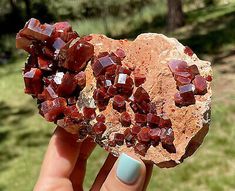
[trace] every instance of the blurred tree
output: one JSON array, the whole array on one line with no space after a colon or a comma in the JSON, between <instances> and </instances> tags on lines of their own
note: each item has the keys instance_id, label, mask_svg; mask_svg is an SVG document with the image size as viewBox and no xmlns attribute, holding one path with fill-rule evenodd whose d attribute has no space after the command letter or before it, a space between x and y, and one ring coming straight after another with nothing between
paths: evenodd
<instances>
[{"instance_id":1,"label":"blurred tree","mask_svg":"<svg viewBox=\"0 0 235 191\"><path fill-rule=\"evenodd\" d=\"M205 7L206 6L216 5L214 4L216 3L215 0L204 0Z\"/></svg>"},{"instance_id":2,"label":"blurred tree","mask_svg":"<svg viewBox=\"0 0 235 191\"><path fill-rule=\"evenodd\" d=\"M182 8L182 4L181 0L167 0L168 10L167 20L168 22L168 30L173 31L175 29L184 25L184 16Z\"/></svg>"}]
</instances>

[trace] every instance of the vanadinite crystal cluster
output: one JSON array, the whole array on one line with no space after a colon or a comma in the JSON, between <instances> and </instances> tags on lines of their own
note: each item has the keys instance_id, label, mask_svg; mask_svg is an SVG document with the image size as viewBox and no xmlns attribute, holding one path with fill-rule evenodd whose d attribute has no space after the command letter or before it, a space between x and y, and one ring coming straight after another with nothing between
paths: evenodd
<instances>
[{"instance_id":1,"label":"vanadinite crystal cluster","mask_svg":"<svg viewBox=\"0 0 235 191\"><path fill-rule=\"evenodd\" d=\"M171 60L168 64L169 68L171 71L176 82L177 89L180 90L174 95L175 104L180 107L195 104L195 95L203 95L208 92L207 91L207 80L210 81L210 79L206 79L200 75L198 68L196 65L191 65L189 66L186 61L180 60Z\"/></svg>"},{"instance_id":2,"label":"vanadinite crystal cluster","mask_svg":"<svg viewBox=\"0 0 235 191\"><path fill-rule=\"evenodd\" d=\"M120 46L114 46L114 48L102 49L98 52L100 44L92 43L93 35L81 37L74 31L68 22L58 22L54 24L42 24L36 19L32 18L27 22L22 30L20 30L16 37L16 47L24 50L28 52L29 56L23 70L23 76L25 84L25 93L32 95L37 101L40 113L47 121L52 122L72 133L78 134L78 140L82 140L88 136L92 137L96 142L110 151L123 147L130 148L136 153L144 157L149 149L160 146L169 154L178 152L175 144L175 132L168 114L161 108L161 104L157 104L146 85L148 80L146 73L134 67L129 67L126 63L126 56L130 53ZM212 80L201 76L197 65L190 65L182 60L172 60L168 63L169 71L171 71L175 80L177 92L174 97L175 104L177 109L181 109L196 103L195 95L206 95L208 86L207 81ZM113 114L119 119L112 124L118 124L118 129L110 131L110 117L104 112L111 109L111 115ZM184 53L191 57L194 54L190 48L186 47Z\"/></svg>"}]
</instances>

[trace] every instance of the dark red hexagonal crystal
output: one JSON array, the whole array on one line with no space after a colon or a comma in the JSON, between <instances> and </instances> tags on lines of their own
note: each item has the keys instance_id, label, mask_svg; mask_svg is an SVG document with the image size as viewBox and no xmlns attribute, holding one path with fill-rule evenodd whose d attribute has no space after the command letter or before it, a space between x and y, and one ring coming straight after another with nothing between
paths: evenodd
<instances>
[{"instance_id":1,"label":"dark red hexagonal crystal","mask_svg":"<svg viewBox=\"0 0 235 191\"><path fill-rule=\"evenodd\" d=\"M127 127L131 125L131 117L129 113L127 112L123 112L120 117L120 121L122 125L122 126Z\"/></svg>"},{"instance_id":2,"label":"dark red hexagonal crystal","mask_svg":"<svg viewBox=\"0 0 235 191\"><path fill-rule=\"evenodd\" d=\"M205 79L210 82L212 81L212 76L210 75L208 75Z\"/></svg>"},{"instance_id":3,"label":"dark red hexagonal crystal","mask_svg":"<svg viewBox=\"0 0 235 191\"><path fill-rule=\"evenodd\" d=\"M180 60L171 60L170 62L169 60L168 66L172 73L174 74L176 72L183 72L188 70L187 62Z\"/></svg>"},{"instance_id":4,"label":"dark red hexagonal crystal","mask_svg":"<svg viewBox=\"0 0 235 191\"><path fill-rule=\"evenodd\" d=\"M163 128L166 127L171 127L172 125L171 121L167 116L163 115L161 118L160 116L159 127Z\"/></svg>"},{"instance_id":5,"label":"dark red hexagonal crystal","mask_svg":"<svg viewBox=\"0 0 235 191\"><path fill-rule=\"evenodd\" d=\"M53 23L55 24L53 25L56 31L57 30L61 32L72 32L72 28L70 24L67 22L55 22L57 23Z\"/></svg>"},{"instance_id":6,"label":"dark red hexagonal crystal","mask_svg":"<svg viewBox=\"0 0 235 191\"><path fill-rule=\"evenodd\" d=\"M189 84L187 85L181 86L179 87L180 95L183 99L183 105L190 105L195 103L194 92L195 88L193 84Z\"/></svg>"},{"instance_id":7,"label":"dark red hexagonal crystal","mask_svg":"<svg viewBox=\"0 0 235 191\"><path fill-rule=\"evenodd\" d=\"M125 139L124 134L119 133L115 133L114 136L115 143L120 146L124 144L124 137Z\"/></svg>"},{"instance_id":8,"label":"dark red hexagonal crystal","mask_svg":"<svg viewBox=\"0 0 235 191\"><path fill-rule=\"evenodd\" d=\"M133 135L137 135L140 131L142 127L138 125L133 125L132 129L131 127L131 132Z\"/></svg>"},{"instance_id":9,"label":"dark red hexagonal crystal","mask_svg":"<svg viewBox=\"0 0 235 191\"><path fill-rule=\"evenodd\" d=\"M147 116L147 123L150 124L158 125L160 120L160 117L158 115L150 113L148 113Z\"/></svg>"},{"instance_id":10,"label":"dark red hexagonal crystal","mask_svg":"<svg viewBox=\"0 0 235 191\"><path fill-rule=\"evenodd\" d=\"M136 87L138 87L143 84L146 80L146 78L144 74L139 73L135 73L134 76L134 82Z\"/></svg>"},{"instance_id":11,"label":"dark red hexagonal crystal","mask_svg":"<svg viewBox=\"0 0 235 191\"><path fill-rule=\"evenodd\" d=\"M43 88L42 77L42 73L40 69L35 68L31 68L30 71L26 72L23 77L24 77L25 87L25 93L29 94L36 95L41 93Z\"/></svg>"},{"instance_id":12,"label":"dark red hexagonal crystal","mask_svg":"<svg viewBox=\"0 0 235 191\"><path fill-rule=\"evenodd\" d=\"M43 70L50 71L53 69L51 68L52 66L52 62L51 61L41 57L38 57L38 67Z\"/></svg>"},{"instance_id":13,"label":"dark red hexagonal crystal","mask_svg":"<svg viewBox=\"0 0 235 191\"><path fill-rule=\"evenodd\" d=\"M140 102L144 101L149 102L150 97L149 96L145 89L142 87L138 87L133 95L135 99L135 101Z\"/></svg>"},{"instance_id":14,"label":"dark red hexagonal crystal","mask_svg":"<svg viewBox=\"0 0 235 191\"><path fill-rule=\"evenodd\" d=\"M198 68L195 64L190 66L189 67L189 71L193 77L194 78L197 74L198 76L199 72Z\"/></svg>"},{"instance_id":15,"label":"dark red hexagonal crystal","mask_svg":"<svg viewBox=\"0 0 235 191\"><path fill-rule=\"evenodd\" d=\"M144 114L135 113L135 122L138 123L145 125L147 121L147 116L148 115Z\"/></svg>"},{"instance_id":16,"label":"dark red hexagonal crystal","mask_svg":"<svg viewBox=\"0 0 235 191\"><path fill-rule=\"evenodd\" d=\"M51 122L56 120L59 115L63 113L66 107L67 103L65 99L60 97L59 97L52 100L48 100L41 103L40 112L43 115L46 120Z\"/></svg>"},{"instance_id":17,"label":"dark red hexagonal crystal","mask_svg":"<svg viewBox=\"0 0 235 191\"><path fill-rule=\"evenodd\" d=\"M123 49L119 48L115 51L115 54L122 60L126 57L126 55Z\"/></svg>"},{"instance_id":18,"label":"dark red hexagonal crystal","mask_svg":"<svg viewBox=\"0 0 235 191\"><path fill-rule=\"evenodd\" d=\"M149 147L148 146L148 145L141 143L137 143L134 148L135 152L141 155L141 156L145 156L146 153Z\"/></svg>"},{"instance_id":19,"label":"dark red hexagonal crystal","mask_svg":"<svg viewBox=\"0 0 235 191\"><path fill-rule=\"evenodd\" d=\"M76 80L77 84L80 88L81 89L83 89L86 85L86 73L83 71L80 72L74 76L75 80Z\"/></svg>"},{"instance_id":20,"label":"dark red hexagonal crystal","mask_svg":"<svg viewBox=\"0 0 235 191\"><path fill-rule=\"evenodd\" d=\"M203 76L197 75L196 74L194 81L193 79L193 83L195 87L195 93L201 95L205 94L207 91L207 84L205 78L201 77Z\"/></svg>"},{"instance_id":21,"label":"dark red hexagonal crystal","mask_svg":"<svg viewBox=\"0 0 235 191\"><path fill-rule=\"evenodd\" d=\"M42 25L39 20L32 18L26 23L25 27L18 33L22 36L24 36L38 40L44 41L48 39L52 34L54 30L54 27L52 25L46 24L46 23Z\"/></svg>"},{"instance_id":22,"label":"dark red hexagonal crystal","mask_svg":"<svg viewBox=\"0 0 235 191\"><path fill-rule=\"evenodd\" d=\"M52 47L56 50L60 50L61 48L65 46L66 43L60 38L58 36L58 39L57 37L53 43Z\"/></svg>"},{"instance_id":23,"label":"dark red hexagonal crystal","mask_svg":"<svg viewBox=\"0 0 235 191\"><path fill-rule=\"evenodd\" d=\"M96 135L101 135L105 132L106 128L105 124L101 122L98 122L94 124L93 129Z\"/></svg>"},{"instance_id":24,"label":"dark red hexagonal crystal","mask_svg":"<svg viewBox=\"0 0 235 191\"><path fill-rule=\"evenodd\" d=\"M99 122L101 122L105 123L105 116L102 114L100 114L96 116L96 120Z\"/></svg>"},{"instance_id":25,"label":"dark red hexagonal crystal","mask_svg":"<svg viewBox=\"0 0 235 191\"><path fill-rule=\"evenodd\" d=\"M129 142L131 142L134 138L134 136L131 131L130 128L126 128L128 129L125 129L124 134L125 140Z\"/></svg>"},{"instance_id":26,"label":"dark red hexagonal crystal","mask_svg":"<svg viewBox=\"0 0 235 191\"><path fill-rule=\"evenodd\" d=\"M97 118L96 117L96 115L95 108L91 108L85 107L83 109L83 114L85 119L90 120Z\"/></svg>"},{"instance_id":27,"label":"dark red hexagonal crystal","mask_svg":"<svg viewBox=\"0 0 235 191\"><path fill-rule=\"evenodd\" d=\"M161 137L161 142L169 145L172 145L174 140L174 133L172 128L170 127L168 128L162 128L161 130L161 134L160 139Z\"/></svg>"},{"instance_id":28,"label":"dark red hexagonal crystal","mask_svg":"<svg viewBox=\"0 0 235 191\"><path fill-rule=\"evenodd\" d=\"M101 57L96 60L92 65L92 68L95 76L97 76L105 72L105 69L110 66L115 64L113 60L111 59L109 55L103 57Z\"/></svg>"},{"instance_id":29,"label":"dark red hexagonal crystal","mask_svg":"<svg viewBox=\"0 0 235 191\"><path fill-rule=\"evenodd\" d=\"M71 96L75 89L76 89L77 85L76 79L75 79L73 74L67 73L63 76L61 84L59 85L57 89L57 93L59 96L66 97Z\"/></svg>"},{"instance_id":30,"label":"dark red hexagonal crystal","mask_svg":"<svg viewBox=\"0 0 235 191\"><path fill-rule=\"evenodd\" d=\"M61 62L60 61L60 66L72 71L80 71L85 67L86 63L90 60L94 53L94 46L91 44L87 42L82 42L76 39L72 41L68 49L65 51L65 55L62 56L65 57L65 60Z\"/></svg>"},{"instance_id":31,"label":"dark red hexagonal crystal","mask_svg":"<svg viewBox=\"0 0 235 191\"><path fill-rule=\"evenodd\" d=\"M174 100L176 105L179 106L183 105L184 101L179 92L177 92L174 96Z\"/></svg>"},{"instance_id":32,"label":"dark red hexagonal crystal","mask_svg":"<svg viewBox=\"0 0 235 191\"><path fill-rule=\"evenodd\" d=\"M28 39L28 38L20 36L17 32L16 39L16 48L20 49L24 49L26 51L30 53L31 51L30 45L32 45L33 41L32 39Z\"/></svg>"},{"instance_id":33,"label":"dark red hexagonal crystal","mask_svg":"<svg viewBox=\"0 0 235 191\"><path fill-rule=\"evenodd\" d=\"M192 56L194 53L190 47L186 46L185 45L184 52L184 53L190 56Z\"/></svg>"},{"instance_id":34,"label":"dark red hexagonal crystal","mask_svg":"<svg viewBox=\"0 0 235 191\"><path fill-rule=\"evenodd\" d=\"M160 141L161 133L161 129L160 128L156 128L154 129L150 129L149 131L149 135L150 139L156 142L159 142Z\"/></svg>"},{"instance_id":35,"label":"dark red hexagonal crystal","mask_svg":"<svg viewBox=\"0 0 235 191\"><path fill-rule=\"evenodd\" d=\"M108 95L113 96L117 94L117 90L116 86L112 85L110 86L109 86L107 91Z\"/></svg>"},{"instance_id":36,"label":"dark red hexagonal crystal","mask_svg":"<svg viewBox=\"0 0 235 191\"><path fill-rule=\"evenodd\" d=\"M137 138L139 142L141 142L146 143L150 141L150 137L149 133L150 129L146 127L142 127L144 128L141 128L140 132L137 134Z\"/></svg>"},{"instance_id":37,"label":"dark red hexagonal crystal","mask_svg":"<svg viewBox=\"0 0 235 191\"><path fill-rule=\"evenodd\" d=\"M112 104L114 109L120 112L122 112L126 110L126 103L124 97L119 95L115 95L113 98L113 104Z\"/></svg>"}]
</instances>

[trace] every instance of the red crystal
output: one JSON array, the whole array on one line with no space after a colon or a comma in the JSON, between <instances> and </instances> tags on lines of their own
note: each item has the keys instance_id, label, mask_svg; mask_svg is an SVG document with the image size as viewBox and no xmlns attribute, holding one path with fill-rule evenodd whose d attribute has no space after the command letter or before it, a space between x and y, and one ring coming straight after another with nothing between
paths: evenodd
<instances>
[{"instance_id":1,"label":"red crystal","mask_svg":"<svg viewBox=\"0 0 235 191\"><path fill-rule=\"evenodd\" d=\"M146 153L148 149L148 146L142 143L137 143L134 148L135 152L141 155L141 156L145 156Z\"/></svg>"},{"instance_id":2,"label":"red crystal","mask_svg":"<svg viewBox=\"0 0 235 191\"><path fill-rule=\"evenodd\" d=\"M77 86L77 83L75 79L73 74L71 74L67 73L63 76L61 84L58 86L57 90L57 94L60 96L66 97L71 95L73 93Z\"/></svg>"},{"instance_id":3,"label":"red crystal","mask_svg":"<svg viewBox=\"0 0 235 191\"><path fill-rule=\"evenodd\" d=\"M137 135L140 131L142 127L138 125L134 125L131 129L131 133L134 135Z\"/></svg>"},{"instance_id":4,"label":"red crystal","mask_svg":"<svg viewBox=\"0 0 235 191\"><path fill-rule=\"evenodd\" d=\"M161 141L160 140L161 133L161 129L160 128L156 128L154 129L150 129L149 131L149 135L152 141L153 140L157 142Z\"/></svg>"},{"instance_id":5,"label":"red crystal","mask_svg":"<svg viewBox=\"0 0 235 191\"><path fill-rule=\"evenodd\" d=\"M72 71L80 71L85 67L86 63L90 60L94 53L94 46L91 44L87 42L82 42L78 40L74 39L75 42L71 42L70 47L66 50L65 57L65 61L61 63L60 62L60 66Z\"/></svg>"},{"instance_id":6,"label":"red crystal","mask_svg":"<svg viewBox=\"0 0 235 191\"><path fill-rule=\"evenodd\" d=\"M131 142L134 138L134 137L130 129L128 127L124 132L124 136L126 141Z\"/></svg>"},{"instance_id":7,"label":"red crystal","mask_svg":"<svg viewBox=\"0 0 235 191\"><path fill-rule=\"evenodd\" d=\"M102 114L100 114L96 116L96 120L99 122L101 122L105 123L105 116Z\"/></svg>"},{"instance_id":8,"label":"red crystal","mask_svg":"<svg viewBox=\"0 0 235 191\"><path fill-rule=\"evenodd\" d=\"M44 88L43 92L42 93L43 96L45 100L53 99L58 97L58 96L55 92L53 88L52 88L50 84L48 87Z\"/></svg>"},{"instance_id":9,"label":"red crystal","mask_svg":"<svg viewBox=\"0 0 235 191\"><path fill-rule=\"evenodd\" d=\"M160 139L161 137L161 142L169 145L173 144L174 138L174 134L173 129L169 127L170 128L162 128L161 131L161 135Z\"/></svg>"},{"instance_id":10,"label":"red crystal","mask_svg":"<svg viewBox=\"0 0 235 191\"><path fill-rule=\"evenodd\" d=\"M211 82L212 81L212 77L213 76L209 75L206 77L206 81Z\"/></svg>"},{"instance_id":11,"label":"red crystal","mask_svg":"<svg viewBox=\"0 0 235 191\"><path fill-rule=\"evenodd\" d=\"M186 46L185 45L184 53L190 56L192 56L194 53L190 47Z\"/></svg>"},{"instance_id":12,"label":"red crystal","mask_svg":"<svg viewBox=\"0 0 235 191\"><path fill-rule=\"evenodd\" d=\"M113 109L118 110L116 111L122 112L126 110L126 103L124 97L123 97L119 95L115 95L113 98Z\"/></svg>"},{"instance_id":13,"label":"red crystal","mask_svg":"<svg viewBox=\"0 0 235 191\"><path fill-rule=\"evenodd\" d=\"M53 25L55 29L56 30L57 30L61 32L72 32L72 28L71 25L67 22L57 22Z\"/></svg>"},{"instance_id":14,"label":"red crystal","mask_svg":"<svg viewBox=\"0 0 235 191\"><path fill-rule=\"evenodd\" d=\"M149 133L150 129L145 127L144 128L143 127L137 135L137 138L139 141L140 142L146 143L150 141L150 137Z\"/></svg>"},{"instance_id":15,"label":"red crystal","mask_svg":"<svg viewBox=\"0 0 235 191\"><path fill-rule=\"evenodd\" d=\"M86 73L83 71L80 72L74 76L75 80L76 80L77 84L80 88L81 89L83 89L86 85Z\"/></svg>"},{"instance_id":16,"label":"red crystal","mask_svg":"<svg viewBox=\"0 0 235 191\"><path fill-rule=\"evenodd\" d=\"M110 86L109 87L107 91L107 93L111 96L113 96L117 94L117 90L116 86L112 85Z\"/></svg>"},{"instance_id":17,"label":"red crystal","mask_svg":"<svg viewBox=\"0 0 235 191\"><path fill-rule=\"evenodd\" d=\"M54 27L52 25L46 24L46 23L42 25L39 20L32 18L26 23L26 24L24 28L21 30L19 34L22 36L24 36L35 39L43 41L47 40L51 35L54 30Z\"/></svg>"},{"instance_id":18,"label":"red crystal","mask_svg":"<svg viewBox=\"0 0 235 191\"><path fill-rule=\"evenodd\" d=\"M116 75L121 74L119 73L130 75L131 73L132 72L128 69L122 66L118 65L116 68L116 72L115 70Z\"/></svg>"},{"instance_id":19,"label":"red crystal","mask_svg":"<svg viewBox=\"0 0 235 191\"><path fill-rule=\"evenodd\" d=\"M145 113L146 114L150 112L150 107L149 103L145 102L147 101L141 101L143 102L136 103L137 107L138 107L138 111L141 113Z\"/></svg>"},{"instance_id":20,"label":"red crystal","mask_svg":"<svg viewBox=\"0 0 235 191\"><path fill-rule=\"evenodd\" d=\"M131 102L130 105L130 106L132 109L134 113L138 112L138 108L139 109L137 104L135 102Z\"/></svg>"},{"instance_id":21,"label":"red crystal","mask_svg":"<svg viewBox=\"0 0 235 191\"><path fill-rule=\"evenodd\" d=\"M177 92L174 96L174 100L176 105L179 106L183 105L183 103L184 101L179 92Z\"/></svg>"},{"instance_id":22,"label":"red crystal","mask_svg":"<svg viewBox=\"0 0 235 191\"><path fill-rule=\"evenodd\" d=\"M143 84L146 80L146 78L144 74L136 73L134 75L134 82L136 87L138 87Z\"/></svg>"},{"instance_id":23,"label":"red crystal","mask_svg":"<svg viewBox=\"0 0 235 191\"><path fill-rule=\"evenodd\" d=\"M143 114L135 113L135 122L138 123L142 124L146 124L147 120L147 118L146 114Z\"/></svg>"},{"instance_id":24,"label":"red crystal","mask_svg":"<svg viewBox=\"0 0 235 191\"><path fill-rule=\"evenodd\" d=\"M65 99L60 97L59 97L52 100L48 100L46 101L41 103L40 112L41 113L42 113L46 120L51 122L56 120L57 117L64 112L65 109L67 104Z\"/></svg>"},{"instance_id":25,"label":"red crystal","mask_svg":"<svg viewBox=\"0 0 235 191\"><path fill-rule=\"evenodd\" d=\"M116 144L120 146L124 144L124 137L125 139L124 134L119 133L115 133L114 138Z\"/></svg>"},{"instance_id":26,"label":"red crystal","mask_svg":"<svg viewBox=\"0 0 235 191\"><path fill-rule=\"evenodd\" d=\"M166 127L171 127L172 125L171 121L167 116L163 115L161 118L160 116L159 127L163 128Z\"/></svg>"},{"instance_id":27,"label":"red crystal","mask_svg":"<svg viewBox=\"0 0 235 191\"><path fill-rule=\"evenodd\" d=\"M91 108L85 107L83 109L83 114L85 119L90 120L97 118L96 117L96 115L95 108Z\"/></svg>"},{"instance_id":28,"label":"red crystal","mask_svg":"<svg viewBox=\"0 0 235 191\"><path fill-rule=\"evenodd\" d=\"M149 113L147 115L147 123L152 124L158 125L160 120L160 117L155 114Z\"/></svg>"},{"instance_id":29,"label":"red crystal","mask_svg":"<svg viewBox=\"0 0 235 191\"><path fill-rule=\"evenodd\" d=\"M103 88L100 88L96 89L93 93L93 98L96 100L105 101L103 100L107 98L106 90Z\"/></svg>"},{"instance_id":30,"label":"red crystal","mask_svg":"<svg viewBox=\"0 0 235 191\"><path fill-rule=\"evenodd\" d=\"M93 129L96 135L101 135L105 132L106 128L105 124L101 122L98 122L94 124Z\"/></svg>"},{"instance_id":31,"label":"red crystal","mask_svg":"<svg viewBox=\"0 0 235 191\"><path fill-rule=\"evenodd\" d=\"M121 58L122 61L126 56L126 55L123 49L119 48L115 51L115 54L120 58Z\"/></svg>"},{"instance_id":32,"label":"red crystal","mask_svg":"<svg viewBox=\"0 0 235 191\"><path fill-rule=\"evenodd\" d=\"M207 91L207 84L205 78L201 77L203 76L197 75L193 81L193 83L195 87L195 93L200 95L204 95Z\"/></svg>"},{"instance_id":33,"label":"red crystal","mask_svg":"<svg viewBox=\"0 0 235 191\"><path fill-rule=\"evenodd\" d=\"M96 105L99 109L101 111L105 110L108 104L109 99L104 99L106 100L98 101L100 100L96 101Z\"/></svg>"},{"instance_id":34,"label":"red crystal","mask_svg":"<svg viewBox=\"0 0 235 191\"><path fill-rule=\"evenodd\" d=\"M180 60L171 60L168 64L169 69L170 69L173 74L176 72L183 72L188 70L187 62Z\"/></svg>"},{"instance_id":35,"label":"red crystal","mask_svg":"<svg viewBox=\"0 0 235 191\"><path fill-rule=\"evenodd\" d=\"M145 89L141 87L138 87L133 95L135 99L135 101L140 102L144 101L149 102L150 97L149 96Z\"/></svg>"},{"instance_id":36,"label":"red crystal","mask_svg":"<svg viewBox=\"0 0 235 191\"><path fill-rule=\"evenodd\" d=\"M199 72L198 68L195 64L190 66L189 67L189 71L193 77L194 78L197 74L198 76Z\"/></svg>"},{"instance_id":37,"label":"red crystal","mask_svg":"<svg viewBox=\"0 0 235 191\"><path fill-rule=\"evenodd\" d=\"M30 94L36 95L41 93L43 89L42 78L42 73L40 69L35 68L31 68L30 71L26 72L23 77L24 77L25 87L25 93Z\"/></svg>"},{"instance_id":38,"label":"red crystal","mask_svg":"<svg viewBox=\"0 0 235 191\"><path fill-rule=\"evenodd\" d=\"M68 104L71 105L75 105L77 101L77 98L75 97L69 97L67 100Z\"/></svg>"},{"instance_id":39,"label":"red crystal","mask_svg":"<svg viewBox=\"0 0 235 191\"><path fill-rule=\"evenodd\" d=\"M51 70L52 62L48 60L41 57L38 57L38 67L43 70L51 71L52 69Z\"/></svg>"},{"instance_id":40,"label":"red crystal","mask_svg":"<svg viewBox=\"0 0 235 191\"><path fill-rule=\"evenodd\" d=\"M106 81L105 75L101 75L97 77L96 80L96 87L100 88L98 87L104 87L106 83L105 81Z\"/></svg>"},{"instance_id":41,"label":"red crystal","mask_svg":"<svg viewBox=\"0 0 235 191\"><path fill-rule=\"evenodd\" d=\"M52 45L55 50L59 50L64 46L65 46L66 43L60 38L56 38L53 44L54 45Z\"/></svg>"},{"instance_id":42,"label":"red crystal","mask_svg":"<svg viewBox=\"0 0 235 191\"><path fill-rule=\"evenodd\" d=\"M101 57L96 60L92 65L92 68L95 76L97 76L103 73L104 71L105 73L105 69L110 66L114 64L115 64L113 60L107 55L108 56Z\"/></svg>"},{"instance_id":43,"label":"red crystal","mask_svg":"<svg viewBox=\"0 0 235 191\"><path fill-rule=\"evenodd\" d=\"M122 126L127 127L131 125L131 117L128 112L123 112L120 117L120 121L122 125Z\"/></svg>"},{"instance_id":44,"label":"red crystal","mask_svg":"<svg viewBox=\"0 0 235 191\"><path fill-rule=\"evenodd\" d=\"M32 45L33 41L32 39L29 39L25 37L20 36L18 32L17 34L16 37L16 48L20 49L24 49L26 51L30 53L31 51L30 45Z\"/></svg>"},{"instance_id":45,"label":"red crystal","mask_svg":"<svg viewBox=\"0 0 235 191\"><path fill-rule=\"evenodd\" d=\"M109 139L108 144L110 147L115 147L116 145L116 144L115 140L110 140Z\"/></svg>"},{"instance_id":46,"label":"red crystal","mask_svg":"<svg viewBox=\"0 0 235 191\"><path fill-rule=\"evenodd\" d=\"M187 105L194 104L195 102L194 93L193 93L195 88L193 84L190 84L182 86L179 87L180 95L183 99L184 102L183 105Z\"/></svg>"}]
</instances>

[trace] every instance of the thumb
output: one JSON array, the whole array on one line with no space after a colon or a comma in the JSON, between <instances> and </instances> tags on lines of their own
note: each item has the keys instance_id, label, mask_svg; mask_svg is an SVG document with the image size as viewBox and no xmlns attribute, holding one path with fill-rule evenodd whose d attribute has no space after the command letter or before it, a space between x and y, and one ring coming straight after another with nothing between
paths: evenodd
<instances>
[{"instance_id":1,"label":"thumb","mask_svg":"<svg viewBox=\"0 0 235 191\"><path fill-rule=\"evenodd\" d=\"M146 173L146 167L143 161L132 155L128 155L124 153L122 153L119 158L114 165L105 181L101 187L101 191L112 191L116 190L123 191L142 191L144 185Z\"/></svg>"}]
</instances>

